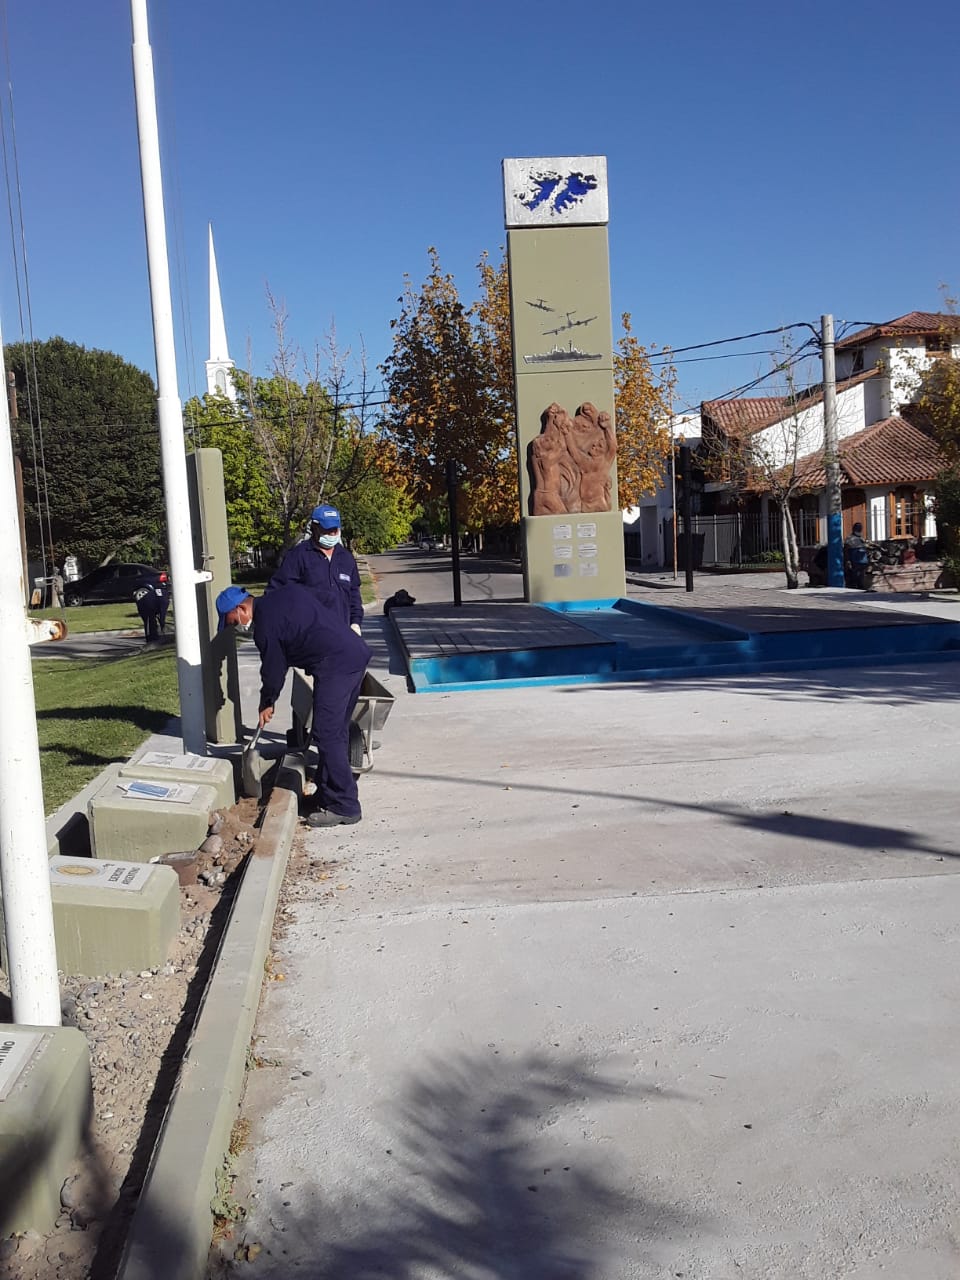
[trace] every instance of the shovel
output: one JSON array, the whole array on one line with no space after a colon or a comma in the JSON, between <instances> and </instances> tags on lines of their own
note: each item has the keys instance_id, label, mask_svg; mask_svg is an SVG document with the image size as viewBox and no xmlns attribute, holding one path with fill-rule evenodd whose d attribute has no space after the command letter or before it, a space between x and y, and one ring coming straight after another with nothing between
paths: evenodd
<instances>
[{"instance_id":1,"label":"shovel","mask_svg":"<svg viewBox=\"0 0 960 1280\"><path fill-rule=\"evenodd\" d=\"M259 724L253 736L242 752L241 779L243 795L248 798L262 799L262 778L267 771L271 762L264 760L257 747L263 726Z\"/></svg>"}]
</instances>

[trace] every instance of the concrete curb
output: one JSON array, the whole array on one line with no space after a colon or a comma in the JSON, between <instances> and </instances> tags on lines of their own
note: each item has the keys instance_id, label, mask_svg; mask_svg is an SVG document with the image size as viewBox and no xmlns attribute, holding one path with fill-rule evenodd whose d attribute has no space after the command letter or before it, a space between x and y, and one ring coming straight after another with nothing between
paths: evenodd
<instances>
[{"instance_id":1,"label":"concrete curb","mask_svg":"<svg viewBox=\"0 0 960 1280\"><path fill-rule=\"evenodd\" d=\"M296 789L276 786L268 801L255 855L248 861L163 1126L128 1233L116 1280L198 1280L206 1274L212 1231L211 1203L242 1097L248 1051L261 996L263 976L280 891L296 827L298 810Z\"/></svg>"}]
</instances>

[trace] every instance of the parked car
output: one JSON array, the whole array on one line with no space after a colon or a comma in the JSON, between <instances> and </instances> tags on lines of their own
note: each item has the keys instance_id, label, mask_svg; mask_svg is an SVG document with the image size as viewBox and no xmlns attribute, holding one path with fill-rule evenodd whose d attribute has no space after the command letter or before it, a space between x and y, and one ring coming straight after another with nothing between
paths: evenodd
<instances>
[{"instance_id":1,"label":"parked car","mask_svg":"<svg viewBox=\"0 0 960 1280\"><path fill-rule=\"evenodd\" d=\"M158 585L161 580L161 571L143 564L111 563L95 569L83 577L66 584L64 595L65 603L69 608L87 603L134 602L147 590Z\"/></svg>"}]
</instances>

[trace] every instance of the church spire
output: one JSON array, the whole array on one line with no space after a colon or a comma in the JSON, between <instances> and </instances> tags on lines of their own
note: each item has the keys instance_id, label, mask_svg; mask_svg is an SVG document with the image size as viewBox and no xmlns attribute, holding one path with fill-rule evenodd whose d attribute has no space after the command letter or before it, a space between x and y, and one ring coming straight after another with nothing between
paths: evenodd
<instances>
[{"instance_id":1,"label":"church spire","mask_svg":"<svg viewBox=\"0 0 960 1280\"><path fill-rule=\"evenodd\" d=\"M209 334L210 338L209 357L206 363L207 391L225 393L232 401L237 398L231 374L235 364L229 356L213 238L212 224L208 224L209 246Z\"/></svg>"}]
</instances>

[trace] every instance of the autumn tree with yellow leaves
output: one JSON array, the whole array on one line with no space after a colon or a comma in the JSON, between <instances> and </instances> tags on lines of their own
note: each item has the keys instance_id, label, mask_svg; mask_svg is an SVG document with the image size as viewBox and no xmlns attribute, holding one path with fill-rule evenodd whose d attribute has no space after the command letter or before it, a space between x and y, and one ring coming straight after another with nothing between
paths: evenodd
<instances>
[{"instance_id":1,"label":"autumn tree with yellow leaves","mask_svg":"<svg viewBox=\"0 0 960 1280\"><path fill-rule=\"evenodd\" d=\"M470 310L462 305L452 276L442 271L436 249L429 248L430 273L418 292L406 276L400 316L392 322L393 348L383 367L388 396L387 425L400 467L415 498L427 507L446 492L445 468L448 461L459 463L465 523L476 528L478 496L490 488L496 469L499 433L492 390L493 379L487 347L480 339Z\"/></svg>"},{"instance_id":2,"label":"autumn tree with yellow leaves","mask_svg":"<svg viewBox=\"0 0 960 1280\"><path fill-rule=\"evenodd\" d=\"M505 257L495 266L485 252L479 264L481 297L470 309L462 306L452 277L442 273L436 249L430 249L431 272L418 294L406 279L400 318L392 322L394 346L384 368L390 401L389 427L399 461L424 505L444 493L444 462L453 457L462 464L464 522L471 528L515 522L519 519L517 440L508 272ZM641 496L652 494L663 480L670 449L669 414L675 373L666 350L658 353L668 359L655 371L651 355L632 333L630 314L622 315L623 332L613 356L620 506L634 506Z\"/></svg>"},{"instance_id":3,"label":"autumn tree with yellow leaves","mask_svg":"<svg viewBox=\"0 0 960 1280\"><path fill-rule=\"evenodd\" d=\"M630 312L621 315L623 331L614 354L615 418L617 437L617 468L619 503L622 509L638 505L641 497L652 495L663 483L671 448L672 437L670 427L672 397L676 376L666 348L659 353L665 360L658 370L654 369L650 352L637 339L632 330Z\"/></svg>"}]
</instances>

